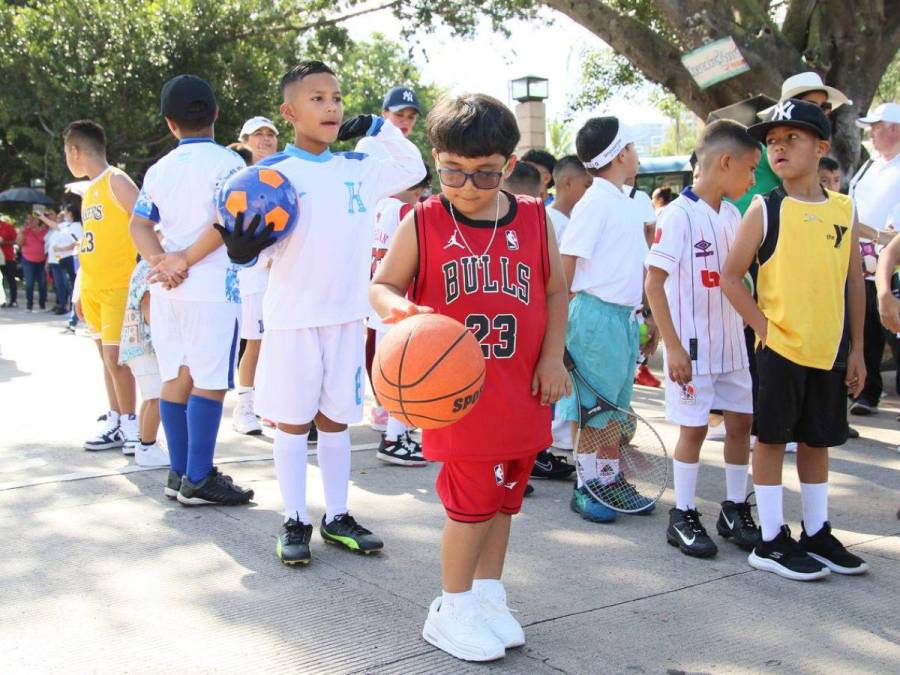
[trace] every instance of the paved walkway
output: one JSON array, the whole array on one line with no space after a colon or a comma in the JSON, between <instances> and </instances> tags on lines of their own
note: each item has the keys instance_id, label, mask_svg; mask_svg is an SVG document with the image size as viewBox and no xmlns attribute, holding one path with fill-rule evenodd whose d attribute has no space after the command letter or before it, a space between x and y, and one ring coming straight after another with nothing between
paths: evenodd
<instances>
[{"instance_id":1,"label":"paved walkway","mask_svg":"<svg viewBox=\"0 0 900 675\"><path fill-rule=\"evenodd\" d=\"M437 468L406 469L384 465L373 458L377 435L366 427L355 428L351 505L362 521L387 540L384 554L367 558L325 546L315 534L312 566L304 569L286 569L274 557L280 502L271 456L271 438L242 438L230 432L230 396L220 439L219 461L238 482L256 489L256 503L249 508L182 508L163 499L164 470L137 470L118 452L88 453L79 448L105 406L95 347L84 337L61 335L61 322L15 310L0 314L0 662L1 672L376 673L453 673L494 671L516 673L900 673L900 520L900 466L897 398L886 399L878 416L854 422L864 437L833 452L831 514L840 537L871 562L872 572L863 578L832 577L817 584L801 584L749 569L745 555L724 541L715 560L688 559L664 543L665 507L650 517L626 517L609 526L588 524L569 512L570 485L540 482L515 525L506 576L512 604L526 628L527 645L494 665L465 665L428 646L419 635L428 604L439 589L438 548L443 515L432 486ZM720 443L709 442L704 450L698 503L711 528L724 480ZM663 405L659 392L643 389L637 395L638 411L659 423L671 448L676 430L662 421ZM795 471L787 466L785 504L792 528L799 529L799 495ZM322 514L323 500L314 458L310 470L311 514Z\"/></svg>"}]
</instances>

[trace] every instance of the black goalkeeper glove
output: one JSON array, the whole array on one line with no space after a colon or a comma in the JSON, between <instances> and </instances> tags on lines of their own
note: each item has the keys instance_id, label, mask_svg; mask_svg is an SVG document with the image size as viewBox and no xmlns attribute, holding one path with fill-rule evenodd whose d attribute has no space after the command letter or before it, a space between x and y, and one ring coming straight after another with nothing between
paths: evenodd
<instances>
[{"instance_id":1,"label":"black goalkeeper glove","mask_svg":"<svg viewBox=\"0 0 900 675\"><path fill-rule=\"evenodd\" d=\"M260 214L254 215L247 228L243 226L245 212L239 212L235 219L234 231L230 232L224 227L218 223L213 224L220 234L226 247L228 256L233 263L240 265L247 265L253 263L264 249L276 243L277 238L270 236L274 230L274 223L269 223L257 234L261 220Z\"/></svg>"},{"instance_id":2,"label":"black goalkeeper glove","mask_svg":"<svg viewBox=\"0 0 900 675\"><path fill-rule=\"evenodd\" d=\"M377 118L374 114L363 114L350 119L343 123L340 128L337 138L340 141L345 141L366 135Z\"/></svg>"}]
</instances>

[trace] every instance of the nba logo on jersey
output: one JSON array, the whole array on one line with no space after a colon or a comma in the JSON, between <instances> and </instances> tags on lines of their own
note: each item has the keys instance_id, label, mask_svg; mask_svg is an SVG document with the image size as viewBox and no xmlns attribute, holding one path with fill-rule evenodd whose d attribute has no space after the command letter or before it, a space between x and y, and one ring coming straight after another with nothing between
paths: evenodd
<instances>
[{"instance_id":1,"label":"nba logo on jersey","mask_svg":"<svg viewBox=\"0 0 900 675\"><path fill-rule=\"evenodd\" d=\"M683 404L692 405L696 402L696 391L694 385L690 383L681 386L681 401Z\"/></svg>"},{"instance_id":2,"label":"nba logo on jersey","mask_svg":"<svg viewBox=\"0 0 900 675\"><path fill-rule=\"evenodd\" d=\"M512 230L508 230L505 234L507 248L511 251L517 251L519 248L519 244L516 232Z\"/></svg>"},{"instance_id":3,"label":"nba logo on jersey","mask_svg":"<svg viewBox=\"0 0 900 675\"><path fill-rule=\"evenodd\" d=\"M504 483L504 473L502 464L497 464L494 468L494 473L496 484L501 487Z\"/></svg>"}]
</instances>

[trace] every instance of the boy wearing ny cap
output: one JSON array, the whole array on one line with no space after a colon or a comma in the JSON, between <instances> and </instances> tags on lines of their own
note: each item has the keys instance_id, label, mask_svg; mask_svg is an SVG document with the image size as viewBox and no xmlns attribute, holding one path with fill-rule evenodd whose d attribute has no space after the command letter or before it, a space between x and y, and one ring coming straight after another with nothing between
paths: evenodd
<instances>
[{"instance_id":1,"label":"boy wearing ny cap","mask_svg":"<svg viewBox=\"0 0 900 675\"><path fill-rule=\"evenodd\" d=\"M560 247L566 278L574 297L570 303L566 345L578 368L600 394L623 409L631 403L634 369L639 349L639 330L635 312L643 297L643 263L648 250L643 230L644 217L633 200L622 189L624 182L638 171L638 156L630 132L614 116L589 119L576 136L577 155L593 178L593 183L573 209L570 223L565 230ZM593 523L615 521L616 512L593 498L581 480L596 480L605 486L612 500L616 495L634 491L620 471L617 449L606 448L603 457L582 453L575 456L582 469L571 502L571 509ZM578 421L578 403L573 395L561 400L557 407L563 420ZM598 429L620 422L597 418ZM642 513L650 513L655 505L647 498ZM581 400L592 406L590 392L583 391Z\"/></svg>"},{"instance_id":2,"label":"boy wearing ny cap","mask_svg":"<svg viewBox=\"0 0 900 675\"><path fill-rule=\"evenodd\" d=\"M236 153L215 143L212 130L219 111L210 84L193 75L179 75L165 83L161 95L161 112L179 145L148 169L129 226L141 256L155 266L150 286L150 323L163 383L159 407L172 464L164 494L186 505L234 505L248 503L254 492L242 489L212 465L225 392L233 386L234 359L237 352L239 300L236 279L219 235L212 226L216 219L215 194L227 179L246 165ZM153 229L157 226L164 240L162 246Z\"/></svg>"},{"instance_id":3,"label":"boy wearing ny cap","mask_svg":"<svg viewBox=\"0 0 900 675\"><path fill-rule=\"evenodd\" d=\"M388 91L383 100L383 117L391 122L404 134L407 138L415 126L421 111L417 95L413 89L405 86L395 86Z\"/></svg>"},{"instance_id":4,"label":"boy wearing ny cap","mask_svg":"<svg viewBox=\"0 0 900 675\"><path fill-rule=\"evenodd\" d=\"M732 304L757 335L756 358L758 380L757 423L758 440L753 453L753 478L762 537L748 558L750 566L794 580L817 580L831 573L858 574L867 571L867 564L851 553L832 535L828 517L828 447L844 444L848 436L846 401L848 391L858 395L865 379L862 351L864 298L854 205L849 197L823 189L818 180L818 161L830 148L831 126L822 108L813 103L792 99L778 103L763 122L748 129L752 136L765 143L773 170L783 180L782 186L755 198L744 218L724 268L720 286ZM798 441L797 463L803 509L802 532L799 542L793 539L783 517L782 466L786 442ZM755 300L742 281L753 260L759 261Z\"/></svg>"}]
</instances>

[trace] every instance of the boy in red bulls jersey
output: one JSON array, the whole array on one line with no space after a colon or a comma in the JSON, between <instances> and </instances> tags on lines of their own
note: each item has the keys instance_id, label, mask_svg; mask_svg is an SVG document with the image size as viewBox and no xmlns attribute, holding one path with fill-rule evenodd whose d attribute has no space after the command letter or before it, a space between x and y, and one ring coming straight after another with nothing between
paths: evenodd
<instances>
[{"instance_id":1,"label":"boy in red bulls jersey","mask_svg":"<svg viewBox=\"0 0 900 675\"><path fill-rule=\"evenodd\" d=\"M518 512L536 454L550 444L550 405L571 390L562 360L568 298L555 237L539 199L515 196L500 190L501 181L515 166L514 150L520 138L515 118L502 103L485 95L466 95L441 101L428 116L427 128L443 193L420 204L401 222L385 258L375 274L370 295L374 309L390 323L420 312L439 312L467 324L481 344L488 369L479 402L465 418L445 428L423 431L423 451L427 459L444 462L435 487L447 513L442 546L442 595L432 602L422 635L428 642L462 660L485 661L504 657L505 649L524 645L524 632L507 607L506 592L501 580L512 515ZM412 299L404 297L413 283Z\"/></svg>"}]
</instances>

